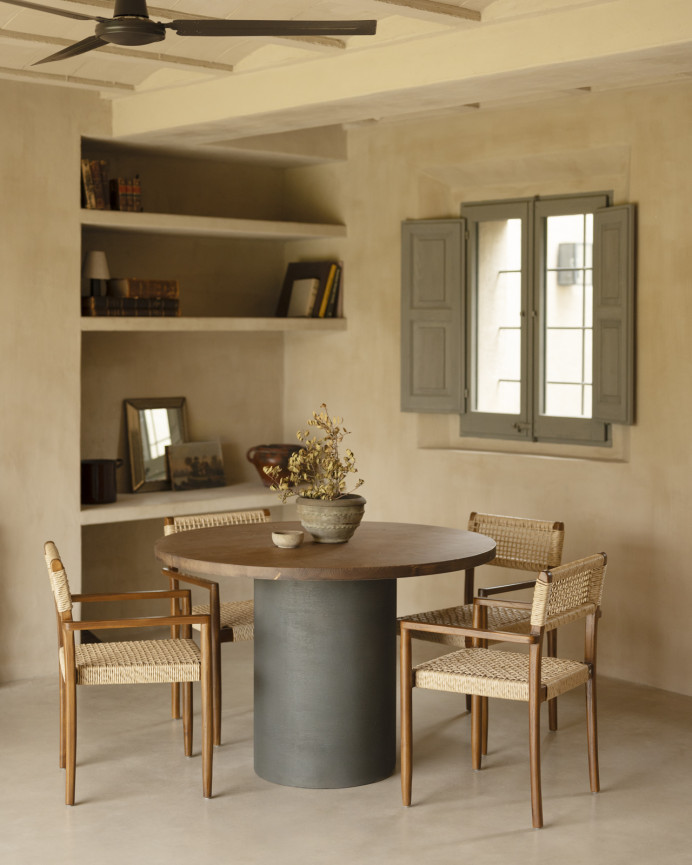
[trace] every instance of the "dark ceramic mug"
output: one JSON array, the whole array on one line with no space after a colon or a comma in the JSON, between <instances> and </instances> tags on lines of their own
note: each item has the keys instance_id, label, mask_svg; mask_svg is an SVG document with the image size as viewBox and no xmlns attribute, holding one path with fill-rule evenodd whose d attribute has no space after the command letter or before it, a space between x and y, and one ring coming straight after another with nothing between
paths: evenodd
<instances>
[{"instance_id":1,"label":"dark ceramic mug","mask_svg":"<svg viewBox=\"0 0 692 865\"><path fill-rule=\"evenodd\" d=\"M102 504L115 502L117 497L116 470L124 464L122 459L89 459L81 461L81 504Z\"/></svg>"}]
</instances>

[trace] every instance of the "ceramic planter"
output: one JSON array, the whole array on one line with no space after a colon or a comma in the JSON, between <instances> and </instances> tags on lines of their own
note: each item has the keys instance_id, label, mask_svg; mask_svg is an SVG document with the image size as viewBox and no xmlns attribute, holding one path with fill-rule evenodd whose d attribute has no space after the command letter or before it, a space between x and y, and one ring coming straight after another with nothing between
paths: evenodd
<instances>
[{"instance_id":1,"label":"ceramic planter","mask_svg":"<svg viewBox=\"0 0 692 865\"><path fill-rule=\"evenodd\" d=\"M305 530L312 535L313 539L319 543L345 543L351 538L361 521L363 516L366 501L362 496L355 494L348 494L334 500L311 499L298 496L296 500L296 505L298 517Z\"/></svg>"}]
</instances>

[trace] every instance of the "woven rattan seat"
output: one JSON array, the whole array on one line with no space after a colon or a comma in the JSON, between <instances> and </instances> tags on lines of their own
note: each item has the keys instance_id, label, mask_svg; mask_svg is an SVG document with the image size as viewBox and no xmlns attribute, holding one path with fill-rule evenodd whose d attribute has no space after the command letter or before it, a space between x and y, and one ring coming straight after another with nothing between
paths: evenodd
<instances>
[{"instance_id":1,"label":"woven rattan seat","mask_svg":"<svg viewBox=\"0 0 692 865\"><path fill-rule=\"evenodd\" d=\"M92 643L75 646L76 684L82 685L190 682L198 681L200 677L200 651L192 639L173 639L144 641ZM61 670L65 676L65 653L61 648L60 653Z\"/></svg>"},{"instance_id":2,"label":"woven rattan seat","mask_svg":"<svg viewBox=\"0 0 692 865\"><path fill-rule=\"evenodd\" d=\"M463 649L416 666L414 670L414 683L417 687L465 694L472 693L482 696L529 702L529 655L521 653L470 648ZM544 657L541 666L541 685L546 688L546 698L551 699L586 682L590 676L587 664L572 660Z\"/></svg>"},{"instance_id":3,"label":"woven rattan seat","mask_svg":"<svg viewBox=\"0 0 692 865\"><path fill-rule=\"evenodd\" d=\"M178 588L180 581L205 589L209 594L209 603L195 604L192 609L193 615L210 615L212 624L211 632L214 730L214 745L220 745L222 692L220 643L254 640L254 601L250 600L220 602L219 596L219 584L214 581L178 572L170 568L164 568L163 573L169 577L171 588ZM247 510L168 517L164 521L164 533L168 535L179 532L217 526L228 526L268 522L270 512L266 509ZM180 717L178 686L172 685L172 713L174 718Z\"/></svg>"},{"instance_id":4,"label":"woven rattan seat","mask_svg":"<svg viewBox=\"0 0 692 865\"><path fill-rule=\"evenodd\" d=\"M233 630L233 642L254 640L254 601L250 600L236 602L225 602L220 604L220 631ZM210 614L211 604L192 605L193 614ZM198 630L199 626L192 626Z\"/></svg>"},{"instance_id":5,"label":"woven rattan seat","mask_svg":"<svg viewBox=\"0 0 692 865\"><path fill-rule=\"evenodd\" d=\"M58 622L60 716L60 767L66 769L66 803L73 806L75 795L76 755L76 685L91 685L178 683L183 685L183 726L185 755L190 756L192 752L192 682L200 681L202 694L202 739L203 791L206 798L211 797L213 745L212 738L211 623L209 615L190 615L191 600L189 590L161 590L119 593L72 594L64 567L55 544L49 541L44 545L44 553L56 607ZM184 608L179 614L144 618L75 621L72 616L73 602L81 603L165 599ZM128 628L181 627L200 626L200 648L189 638L176 638L161 640L142 640L75 644L75 631Z\"/></svg>"},{"instance_id":6,"label":"woven rattan seat","mask_svg":"<svg viewBox=\"0 0 692 865\"><path fill-rule=\"evenodd\" d=\"M472 695L472 763L474 769L480 769L482 757L482 706L487 697L529 702L529 739L533 825L538 828L543 825L540 767L540 704L581 685L586 685L588 750L591 791L599 791L596 708L596 630L599 617L606 558L604 553L582 559L541 573L535 584L533 601L529 611L529 631L525 634L482 627L484 610L509 609L512 602L478 598L474 600L474 627L401 620L401 745L402 793L405 806L411 804L412 708L412 687ZM548 622L554 626L579 619L586 619L586 648L584 661L543 656L543 635ZM445 634L473 640L474 645L411 667L411 638L423 632ZM486 643L504 641L528 645L529 654L487 648Z\"/></svg>"}]
</instances>

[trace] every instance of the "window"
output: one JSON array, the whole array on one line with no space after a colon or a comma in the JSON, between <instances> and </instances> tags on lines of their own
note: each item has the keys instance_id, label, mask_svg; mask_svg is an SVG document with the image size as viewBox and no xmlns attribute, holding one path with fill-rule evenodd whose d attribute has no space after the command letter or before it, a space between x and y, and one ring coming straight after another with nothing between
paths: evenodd
<instances>
[{"instance_id":1,"label":"window","mask_svg":"<svg viewBox=\"0 0 692 865\"><path fill-rule=\"evenodd\" d=\"M462 435L605 444L610 440L610 423L632 423L633 363L633 206L609 207L605 193L583 196L526 199L463 205L461 220L435 220L404 223L402 274L402 408L413 411L460 412Z\"/></svg>"}]
</instances>

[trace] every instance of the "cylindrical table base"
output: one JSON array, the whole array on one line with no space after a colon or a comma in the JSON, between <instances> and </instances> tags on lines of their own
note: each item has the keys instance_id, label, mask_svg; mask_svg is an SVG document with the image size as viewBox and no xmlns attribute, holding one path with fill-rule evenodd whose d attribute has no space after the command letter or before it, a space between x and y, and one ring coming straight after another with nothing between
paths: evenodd
<instances>
[{"instance_id":1,"label":"cylindrical table base","mask_svg":"<svg viewBox=\"0 0 692 865\"><path fill-rule=\"evenodd\" d=\"M367 784L386 778L394 771L396 748L396 580L354 581L255 581L255 645L254 748L256 773L264 779L283 785L311 788L338 788Z\"/></svg>"}]
</instances>

